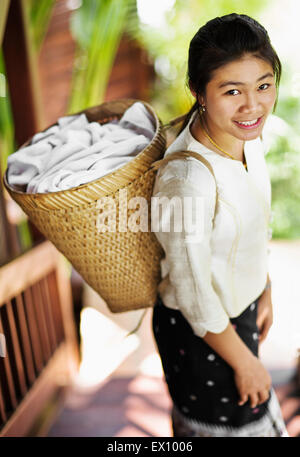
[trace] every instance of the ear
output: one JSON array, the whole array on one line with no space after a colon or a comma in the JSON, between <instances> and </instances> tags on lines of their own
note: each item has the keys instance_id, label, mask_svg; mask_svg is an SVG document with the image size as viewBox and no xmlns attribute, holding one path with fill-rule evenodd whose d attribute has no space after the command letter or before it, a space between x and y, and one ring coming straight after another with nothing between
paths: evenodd
<instances>
[{"instance_id":1,"label":"ear","mask_svg":"<svg viewBox=\"0 0 300 457\"><path fill-rule=\"evenodd\" d=\"M196 98L197 101L197 94L195 90L194 89L190 83L189 86L190 91L194 98Z\"/></svg>"},{"instance_id":2,"label":"ear","mask_svg":"<svg viewBox=\"0 0 300 457\"><path fill-rule=\"evenodd\" d=\"M194 98L196 98L197 101L197 96L196 92L192 89L190 87L191 94L192 94Z\"/></svg>"},{"instance_id":3,"label":"ear","mask_svg":"<svg viewBox=\"0 0 300 457\"><path fill-rule=\"evenodd\" d=\"M204 104L203 100L201 100L201 99L197 93L193 88L191 85L189 85L190 91L193 96L200 104Z\"/></svg>"}]
</instances>

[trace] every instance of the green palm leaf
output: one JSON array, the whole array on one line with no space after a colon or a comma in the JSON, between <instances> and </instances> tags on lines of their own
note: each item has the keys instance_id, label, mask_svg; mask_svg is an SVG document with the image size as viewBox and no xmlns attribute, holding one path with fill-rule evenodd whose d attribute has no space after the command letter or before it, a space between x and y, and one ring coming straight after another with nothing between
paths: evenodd
<instances>
[{"instance_id":1,"label":"green palm leaf","mask_svg":"<svg viewBox=\"0 0 300 457\"><path fill-rule=\"evenodd\" d=\"M102 102L103 100L114 60L122 34L125 28L129 14L134 10L135 1L131 0L120 0L117 2L114 0L85 0L79 9L73 13L71 24L71 29L73 36L77 43L77 47L74 71L73 73L71 97L69 103L68 112L74 112Z\"/></svg>"}]
</instances>

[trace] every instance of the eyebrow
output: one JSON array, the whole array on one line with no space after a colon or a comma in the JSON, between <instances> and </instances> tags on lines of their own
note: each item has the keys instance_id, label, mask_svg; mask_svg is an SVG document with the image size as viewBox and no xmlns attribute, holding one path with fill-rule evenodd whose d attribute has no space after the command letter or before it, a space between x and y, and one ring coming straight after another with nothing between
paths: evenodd
<instances>
[{"instance_id":1,"label":"eyebrow","mask_svg":"<svg viewBox=\"0 0 300 457\"><path fill-rule=\"evenodd\" d=\"M220 88L230 85L245 85L245 83L234 81L226 81L222 83L217 87ZM256 82L258 82L268 77L272 77L275 76L271 73L269 72L267 73L259 78L258 78Z\"/></svg>"}]
</instances>

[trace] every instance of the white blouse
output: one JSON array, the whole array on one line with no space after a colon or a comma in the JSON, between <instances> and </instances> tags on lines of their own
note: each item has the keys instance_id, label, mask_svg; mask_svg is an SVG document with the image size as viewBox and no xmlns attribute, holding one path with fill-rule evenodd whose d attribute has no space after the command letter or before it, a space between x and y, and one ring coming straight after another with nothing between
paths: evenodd
<instances>
[{"instance_id":1,"label":"white blouse","mask_svg":"<svg viewBox=\"0 0 300 457\"><path fill-rule=\"evenodd\" d=\"M162 204L158 221L158 231L153 230L165 253L165 257L161 261L162 280L159 286L159 291L165 306L175 309L179 309L188 321L196 335L203 337L207 331L219 333L226 329L230 317L238 317L263 291L267 281L268 265L268 241L270 237L269 226L271 211L271 186L264 155L263 145L260 138L245 142L244 150L248 171L244 167L242 162L225 157L207 148L195 139L189 130L194 115L188 125L165 152L165 157L175 151L190 150L201 154L212 166L216 180L204 164L194 158L171 161L158 170L153 190L153 197L191 197L193 217L196 221L196 197L200 197L203 206L197 206L201 211L201 230L196 226L193 233L186 229L183 220L181 230L172 229L174 220L174 205L170 205L170 231L163 229L168 214ZM215 218L213 219L216 201L216 181L218 194ZM158 205L157 199L153 199L152 206Z\"/></svg>"}]
</instances>

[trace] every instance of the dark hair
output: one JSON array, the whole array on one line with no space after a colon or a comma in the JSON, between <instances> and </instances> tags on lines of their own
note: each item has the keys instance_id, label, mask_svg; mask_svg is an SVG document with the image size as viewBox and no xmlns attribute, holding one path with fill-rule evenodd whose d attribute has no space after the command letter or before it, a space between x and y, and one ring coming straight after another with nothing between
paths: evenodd
<instances>
[{"instance_id":1,"label":"dark hair","mask_svg":"<svg viewBox=\"0 0 300 457\"><path fill-rule=\"evenodd\" d=\"M268 62L272 66L274 73L276 87L278 89L281 76L281 63L277 54L271 44L269 36L265 28L252 18L246 15L234 13L220 17L217 17L209 21L203 26L198 31L190 42L188 64L187 84L191 88L199 95L204 95L207 83L212 79L213 72L220 67L240 58L246 53L251 53L260 58ZM180 132L184 129L188 123L194 111L199 109L198 99L188 113ZM277 102L277 98L273 110L274 112Z\"/></svg>"}]
</instances>

